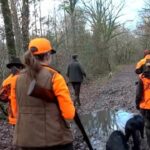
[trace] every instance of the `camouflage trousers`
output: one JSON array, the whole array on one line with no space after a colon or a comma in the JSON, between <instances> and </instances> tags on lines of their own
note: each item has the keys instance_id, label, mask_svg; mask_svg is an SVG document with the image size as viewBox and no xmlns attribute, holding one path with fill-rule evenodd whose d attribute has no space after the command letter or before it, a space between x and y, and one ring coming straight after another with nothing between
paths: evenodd
<instances>
[{"instance_id":1,"label":"camouflage trousers","mask_svg":"<svg viewBox=\"0 0 150 150\"><path fill-rule=\"evenodd\" d=\"M141 110L141 114L143 115L145 123L145 128L147 140L147 143L150 149L150 110Z\"/></svg>"}]
</instances>

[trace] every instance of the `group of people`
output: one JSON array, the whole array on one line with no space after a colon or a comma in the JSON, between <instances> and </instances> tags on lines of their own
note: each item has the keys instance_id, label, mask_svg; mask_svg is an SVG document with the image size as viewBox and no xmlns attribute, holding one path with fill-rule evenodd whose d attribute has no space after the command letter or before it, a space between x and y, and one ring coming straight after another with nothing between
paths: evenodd
<instances>
[{"instance_id":1,"label":"group of people","mask_svg":"<svg viewBox=\"0 0 150 150\"><path fill-rule=\"evenodd\" d=\"M15 149L22 150L73 150L73 139L70 127L70 121L74 119L75 113L75 108L69 90L65 81L62 75L57 71L51 67L52 55L56 53L52 46L50 41L45 38L35 38L30 41L28 48L24 55L24 59L22 64L19 58L13 58L9 64L7 64L7 68L10 69L10 75L3 81L2 86L0 90L0 101L8 104L8 120L10 124L14 126L13 145L15 145ZM141 113L144 116L147 140L149 146L150 148L150 50L144 50L144 58L138 62L135 71L138 76L139 80L137 85L136 94L136 107ZM72 55L72 62L68 66L67 71L67 75L75 93L75 104L81 105L80 96L80 88L84 77L86 77L86 73L77 59L78 55ZM44 93L39 92L37 87L40 87ZM34 80L35 85L32 84ZM29 95L29 91L31 92Z\"/></svg>"},{"instance_id":2,"label":"group of people","mask_svg":"<svg viewBox=\"0 0 150 150\"><path fill-rule=\"evenodd\" d=\"M11 62L6 67L10 69L11 73L3 82L0 91L0 101L8 103L8 120L10 124L14 126L13 140L13 144L16 150L73 150L73 138L70 127L70 121L74 119L75 113L75 108L67 85L65 80L61 74L57 71L51 67L52 55L56 53L52 46L50 41L45 38L35 38L30 41L28 48L24 55L23 64L19 58L12 58ZM67 75L70 80L75 91L75 101L80 105L81 105L79 96L81 83L83 80L83 76L87 76L86 75L80 64L77 60L77 54L72 56L73 61L69 65L67 71ZM40 88L42 92L37 90Z\"/></svg>"}]
</instances>

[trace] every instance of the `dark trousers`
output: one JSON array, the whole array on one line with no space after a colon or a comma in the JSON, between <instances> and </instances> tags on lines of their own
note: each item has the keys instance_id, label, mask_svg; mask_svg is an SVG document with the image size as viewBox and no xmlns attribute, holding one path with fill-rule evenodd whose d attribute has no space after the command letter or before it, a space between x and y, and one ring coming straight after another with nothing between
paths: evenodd
<instances>
[{"instance_id":1,"label":"dark trousers","mask_svg":"<svg viewBox=\"0 0 150 150\"><path fill-rule=\"evenodd\" d=\"M80 100L80 92L81 82L71 82L72 85L74 90L75 96L75 104L76 102L80 105L81 105Z\"/></svg>"},{"instance_id":2,"label":"dark trousers","mask_svg":"<svg viewBox=\"0 0 150 150\"><path fill-rule=\"evenodd\" d=\"M42 148L34 147L35 148L27 147L20 147L15 150L73 150L73 144L71 143L69 144L64 145L49 147L40 147Z\"/></svg>"},{"instance_id":3,"label":"dark trousers","mask_svg":"<svg viewBox=\"0 0 150 150\"><path fill-rule=\"evenodd\" d=\"M141 112L142 116L143 115L145 123L145 127L147 140L147 143L150 149L150 110L146 110L142 109Z\"/></svg>"}]
</instances>

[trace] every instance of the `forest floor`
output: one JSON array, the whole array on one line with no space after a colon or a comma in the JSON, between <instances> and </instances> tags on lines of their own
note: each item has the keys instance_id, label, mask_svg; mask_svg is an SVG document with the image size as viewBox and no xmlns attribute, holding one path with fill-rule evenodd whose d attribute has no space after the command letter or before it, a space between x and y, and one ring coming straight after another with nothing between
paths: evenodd
<instances>
[{"instance_id":1,"label":"forest floor","mask_svg":"<svg viewBox=\"0 0 150 150\"><path fill-rule=\"evenodd\" d=\"M81 106L77 108L80 115L88 114L89 112L105 110L116 110L123 109L127 111L133 112L137 112L135 108L134 102L135 98L135 88L136 90L135 82L137 81L137 77L134 72L134 65L124 65L126 66L122 66L114 73L113 74L111 78L107 76L106 76L102 79L94 79L91 81L86 81L82 84L81 91L81 97L80 95L81 101ZM0 121L0 150L10 150L11 141L12 137L12 127L5 122L7 121ZM82 141L81 136L78 136L78 133L75 139L75 150L83 150L87 149L86 147L82 145ZM107 138L104 140L102 140L101 148L98 148L98 150L105 150L105 143ZM143 145L141 150L146 150L146 147L145 149ZM70 85L71 92L72 94L72 88ZM73 132L77 134L77 131Z\"/></svg>"},{"instance_id":2,"label":"forest floor","mask_svg":"<svg viewBox=\"0 0 150 150\"><path fill-rule=\"evenodd\" d=\"M134 72L134 65L127 65L123 66L120 66L118 70L117 68L117 71L113 73L111 79L107 74L103 79L101 78L94 80L88 83L83 84L81 90L81 100L82 106L81 104L80 111L83 113L88 113L90 109L90 111L100 110L109 109L116 110L122 108L124 108L126 110L135 111L134 103L135 97L135 88L136 90L135 82L137 81L137 77L135 73Z\"/></svg>"},{"instance_id":3,"label":"forest floor","mask_svg":"<svg viewBox=\"0 0 150 150\"><path fill-rule=\"evenodd\" d=\"M102 79L94 80L91 82L83 84L81 90L81 105L78 109L78 111L81 115L96 111L100 111L106 110L117 111L122 109L125 111L133 113L140 113L136 110L135 105L135 97L136 87L135 83L138 79L137 80L137 76L134 72L135 66L133 65L125 65L118 68L116 72L115 71L110 79L107 75ZM97 149L95 150L105 150L106 140L107 142L108 137L105 137L102 135L98 137L101 141L100 146L95 148ZM141 149L144 150L148 150L146 145L146 139L144 139L141 143ZM77 143L75 149L83 150L87 149L81 144L80 143L80 147L84 147L80 149ZM81 141L81 138L80 140L77 141ZM77 139L79 138L78 136Z\"/></svg>"}]
</instances>

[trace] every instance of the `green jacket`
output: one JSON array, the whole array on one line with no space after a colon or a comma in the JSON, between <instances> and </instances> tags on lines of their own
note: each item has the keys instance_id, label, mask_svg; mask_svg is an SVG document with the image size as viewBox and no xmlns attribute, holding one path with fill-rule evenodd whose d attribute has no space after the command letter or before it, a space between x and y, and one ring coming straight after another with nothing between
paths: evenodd
<instances>
[{"instance_id":1,"label":"green jacket","mask_svg":"<svg viewBox=\"0 0 150 150\"><path fill-rule=\"evenodd\" d=\"M68 66L67 71L67 75L69 79L70 82L82 82L83 81L83 77L86 77L86 74L81 65L77 60L73 60Z\"/></svg>"}]
</instances>

